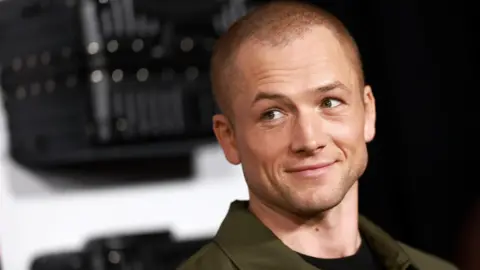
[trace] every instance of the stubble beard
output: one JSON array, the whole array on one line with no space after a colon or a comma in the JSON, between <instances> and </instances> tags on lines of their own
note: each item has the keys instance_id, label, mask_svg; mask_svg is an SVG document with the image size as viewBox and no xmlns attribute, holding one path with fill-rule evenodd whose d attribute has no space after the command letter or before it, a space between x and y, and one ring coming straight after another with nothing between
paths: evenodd
<instances>
[{"instance_id":1,"label":"stubble beard","mask_svg":"<svg viewBox=\"0 0 480 270\"><path fill-rule=\"evenodd\" d=\"M312 186L302 190L298 190L294 187L286 185L281 186L280 182L272 187L278 192L276 195L270 196L270 202L267 203L288 214L295 216L303 220L307 220L315 218L320 218L328 212L336 207L341 203L365 170L367 165L367 157L358 162L360 163L353 166L356 169L349 169L346 173L342 175L336 186L332 187Z\"/></svg>"}]
</instances>

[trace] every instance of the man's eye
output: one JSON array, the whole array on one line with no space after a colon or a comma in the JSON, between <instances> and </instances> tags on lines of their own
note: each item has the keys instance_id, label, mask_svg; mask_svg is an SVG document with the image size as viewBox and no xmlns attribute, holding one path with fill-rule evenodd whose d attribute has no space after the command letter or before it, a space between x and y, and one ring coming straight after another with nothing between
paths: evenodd
<instances>
[{"instance_id":1,"label":"man's eye","mask_svg":"<svg viewBox=\"0 0 480 270\"><path fill-rule=\"evenodd\" d=\"M340 105L341 105L341 101L337 99L333 98L327 98L323 100L321 104L321 107L326 108L334 108Z\"/></svg>"},{"instance_id":2,"label":"man's eye","mask_svg":"<svg viewBox=\"0 0 480 270\"><path fill-rule=\"evenodd\" d=\"M267 120L269 121L276 120L282 117L284 115L278 110L271 110L262 114L262 120Z\"/></svg>"}]
</instances>

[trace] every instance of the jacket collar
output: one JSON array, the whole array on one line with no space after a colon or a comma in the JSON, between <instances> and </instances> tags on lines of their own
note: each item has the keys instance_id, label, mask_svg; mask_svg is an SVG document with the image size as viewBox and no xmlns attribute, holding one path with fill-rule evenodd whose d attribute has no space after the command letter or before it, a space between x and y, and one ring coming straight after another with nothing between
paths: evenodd
<instances>
[{"instance_id":1,"label":"jacket collar","mask_svg":"<svg viewBox=\"0 0 480 270\"><path fill-rule=\"evenodd\" d=\"M227 215L222 224L214 240L221 249L240 270L249 269L247 270L264 269L289 270L293 269L304 270L319 270L303 260L300 256L285 245L265 226L248 210L248 201L235 201L231 205ZM364 217L359 217L359 227L364 238L381 259L384 263L388 270L397 270L406 269L410 266L413 267L407 255L396 241L391 238L390 236Z\"/></svg>"}]
</instances>

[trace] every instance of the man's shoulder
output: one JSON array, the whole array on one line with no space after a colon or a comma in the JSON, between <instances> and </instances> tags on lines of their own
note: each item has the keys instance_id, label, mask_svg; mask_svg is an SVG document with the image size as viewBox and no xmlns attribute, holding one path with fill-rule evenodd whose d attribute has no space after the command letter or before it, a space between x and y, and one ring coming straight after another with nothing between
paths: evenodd
<instances>
[{"instance_id":1,"label":"man's shoulder","mask_svg":"<svg viewBox=\"0 0 480 270\"><path fill-rule=\"evenodd\" d=\"M233 270L237 269L226 255L222 249L214 242L211 242L204 246L198 251L178 267L177 270L201 270L205 269L212 270L210 269L227 270Z\"/></svg>"},{"instance_id":2,"label":"man's shoulder","mask_svg":"<svg viewBox=\"0 0 480 270\"><path fill-rule=\"evenodd\" d=\"M451 270L458 270L458 268L449 262L433 255L412 247L400 242L399 244L402 248L408 255L412 262L421 269Z\"/></svg>"}]
</instances>

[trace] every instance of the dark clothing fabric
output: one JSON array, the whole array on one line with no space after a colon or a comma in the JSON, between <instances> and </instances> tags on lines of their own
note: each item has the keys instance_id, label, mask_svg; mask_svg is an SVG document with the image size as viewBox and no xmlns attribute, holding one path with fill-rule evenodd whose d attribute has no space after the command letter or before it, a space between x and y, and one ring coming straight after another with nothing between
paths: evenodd
<instances>
[{"instance_id":1,"label":"dark clothing fabric","mask_svg":"<svg viewBox=\"0 0 480 270\"><path fill-rule=\"evenodd\" d=\"M360 246L358 250L354 255L342 258L334 259L325 259L312 257L304 254L298 253L303 259L312 265L319 269L330 270L349 270L353 269L372 270L385 270L385 269L365 239L362 236L362 241Z\"/></svg>"},{"instance_id":2,"label":"dark clothing fabric","mask_svg":"<svg viewBox=\"0 0 480 270\"><path fill-rule=\"evenodd\" d=\"M248 210L248 201L236 201L231 204L229 211L213 241L205 246L178 268L180 270L298 270L319 270L285 245L254 215ZM363 217L359 219L359 228L361 233L386 270L456 270L457 268L447 262L398 242L393 239L385 232ZM361 269L357 267L353 269Z\"/></svg>"}]
</instances>

